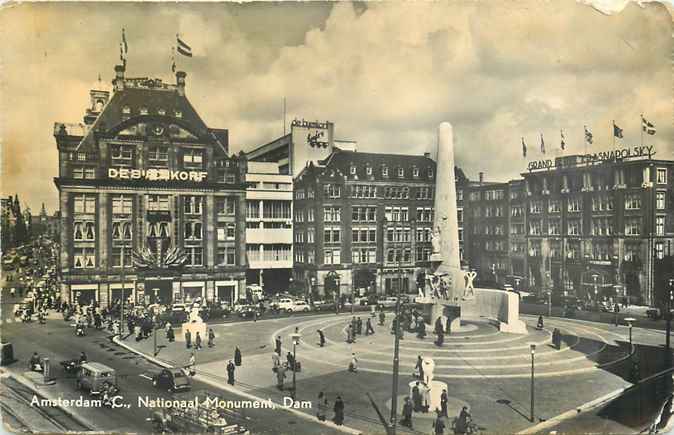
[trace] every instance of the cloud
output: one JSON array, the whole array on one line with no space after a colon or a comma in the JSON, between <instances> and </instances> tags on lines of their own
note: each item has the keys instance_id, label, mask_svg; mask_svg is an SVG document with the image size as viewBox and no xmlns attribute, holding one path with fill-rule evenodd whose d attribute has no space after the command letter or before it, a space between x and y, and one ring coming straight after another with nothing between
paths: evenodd
<instances>
[{"instance_id":1,"label":"cloud","mask_svg":"<svg viewBox=\"0 0 674 435\"><path fill-rule=\"evenodd\" d=\"M625 129L624 144L636 144L640 141L639 116L642 112L659 127L657 136L647 138L658 148L658 157L672 158L671 16L660 3L630 4L610 16L583 4L564 2L515 1L511 2L411 3L365 3L225 4L24 4L2 12L0 25L7 44L0 51L4 66L0 87L5 124L3 131L3 193L26 192L35 208L40 200L56 206L56 192L49 177L57 175L58 160L50 126L55 121L78 122L88 101L88 90L100 71L108 82L118 55L119 30L125 25L130 45L129 76L159 76L170 81L170 47L178 30L191 45L196 57L180 64L188 73L188 98L210 126L229 128L233 152L266 143L282 133L282 98L287 97L289 118L328 119L335 122L337 137L357 140L362 151L416 153L434 150L436 125L448 119L455 127L458 164L473 178L482 170L491 181L514 178L527 167L521 156L521 136L529 142L530 158L536 158L540 134L544 135L549 157L559 145L559 131L564 128L569 152L583 152L583 125L588 125L595 134L595 151L612 147L611 120ZM35 165L43 175L35 179Z\"/></svg>"}]
</instances>

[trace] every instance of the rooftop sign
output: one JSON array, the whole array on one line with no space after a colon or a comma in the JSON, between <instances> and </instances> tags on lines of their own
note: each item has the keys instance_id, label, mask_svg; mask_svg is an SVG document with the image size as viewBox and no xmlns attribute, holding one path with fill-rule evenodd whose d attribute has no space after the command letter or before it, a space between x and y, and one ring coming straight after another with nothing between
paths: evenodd
<instances>
[{"instance_id":1,"label":"rooftop sign","mask_svg":"<svg viewBox=\"0 0 674 435\"><path fill-rule=\"evenodd\" d=\"M607 151L562 157L558 157L553 160L551 159L538 160L529 162L527 168L529 171L577 166L584 164L589 164L605 162L613 162L636 158L646 157L651 158L655 153L654 146L635 146L630 148L624 148Z\"/></svg>"}]
</instances>

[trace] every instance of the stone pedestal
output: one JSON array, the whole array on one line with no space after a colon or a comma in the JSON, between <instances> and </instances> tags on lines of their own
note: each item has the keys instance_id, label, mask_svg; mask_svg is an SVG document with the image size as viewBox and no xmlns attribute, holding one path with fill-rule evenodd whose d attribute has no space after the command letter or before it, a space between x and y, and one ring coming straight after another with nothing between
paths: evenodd
<instances>
[{"instance_id":1,"label":"stone pedestal","mask_svg":"<svg viewBox=\"0 0 674 435\"><path fill-rule=\"evenodd\" d=\"M422 402L429 404L428 413L435 416L435 409L439 410L441 407L441 396L443 389L447 389L447 384L441 381L433 380L428 387L421 383L419 384L423 399ZM409 396L411 400L413 398L412 391L417 381L413 381L409 383Z\"/></svg>"},{"instance_id":2,"label":"stone pedestal","mask_svg":"<svg viewBox=\"0 0 674 435\"><path fill-rule=\"evenodd\" d=\"M461 307L456 305L443 304L443 303L438 302L436 303L422 303L424 322L428 325L426 330L434 331L436 321L439 316L442 320L443 328L445 330L445 334L458 331L461 325ZM447 332L447 324L448 320L450 326Z\"/></svg>"}]
</instances>

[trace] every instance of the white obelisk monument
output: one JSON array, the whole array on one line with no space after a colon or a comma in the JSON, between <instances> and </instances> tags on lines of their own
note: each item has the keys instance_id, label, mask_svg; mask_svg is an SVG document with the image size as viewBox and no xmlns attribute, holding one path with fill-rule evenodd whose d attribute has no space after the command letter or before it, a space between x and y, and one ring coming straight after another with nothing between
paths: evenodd
<instances>
[{"instance_id":1,"label":"white obelisk monument","mask_svg":"<svg viewBox=\"0 0 674 435\"><path fill-rule=\"evenodd\" d=\"M455 174L453 135L453 129L450 123L444 122L438 126L438 142L436 162L436 175L434 208L433 251L431 258L432 263L438 263L437 268L434 272L438 275L442 275L448 287L449 301L458 300L464 293L464 276L460 264Z\"/></svg>"}]
</instances>

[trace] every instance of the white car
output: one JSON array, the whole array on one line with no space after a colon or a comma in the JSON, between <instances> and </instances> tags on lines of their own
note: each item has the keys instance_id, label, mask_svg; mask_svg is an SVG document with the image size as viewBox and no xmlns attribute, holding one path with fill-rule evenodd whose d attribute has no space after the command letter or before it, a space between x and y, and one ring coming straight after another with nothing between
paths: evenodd
<instances>
[{"instance_id":1,"label":"white car","mask_svg":"<svg viewBox=\"0 0 674 435\"><path fill-rule=\"evenodd\" d=\"M281 298L274 304L279 310L288 311L292 311L292 306L293 308L294 303L293 299L289 298Z\"/></svg>"},{"instance_id":2,"label":"white car","mask_svg":"<svg viewBox=\"0 0 674 435\"><path fill-rule=\"evenodd\" d=\"M388 308L395 307L397 303L397 298L395 297L388 297L378 301L378 304Z\"/></svg>"},{"instance_id":3,"label":"white car","mask_svg":"<svg viewBox=\"0 0 674 435\"><path fill-rule=\"evenodd\" d=\"M185 304L175 303L177 304L173 304L172 309L172 311L186 311L186 307Z\"/></svg>"},{"instance_id":4,"label":"white car","mask_svg":"<svg viewBox=\"0 0 674 435\"><path fill-rule=\"evenodd\" d=\"M291 312L307 312L311 310L311 308L309 304L305 301L294 301L290 307L286 309L286 311Z\"/></svg>"}]
</instances>

